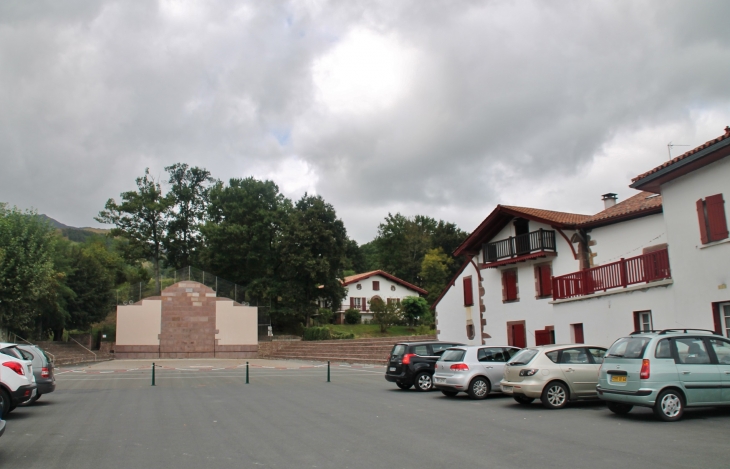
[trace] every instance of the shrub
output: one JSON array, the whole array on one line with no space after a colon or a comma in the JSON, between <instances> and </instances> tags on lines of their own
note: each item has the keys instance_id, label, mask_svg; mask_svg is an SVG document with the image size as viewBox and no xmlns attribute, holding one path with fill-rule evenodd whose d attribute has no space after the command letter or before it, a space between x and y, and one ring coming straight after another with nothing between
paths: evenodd
<instances>
[{"instance_id":1,"label":"shrub","mask_svg":"<svg viewBox=\"0 0 730 469\"><path fill-rule=\"evenodd\" d=\"M349 309L345 311L345 323L348 324L359 324L361 321L361 314L359 310L352 308L354 309Z\"/></svg>"},{"instance_id":2,"label":"shrub","mask_svg":"<svg viewBox=\"0 0 730 469\"><path fill-rule=\"evenodd\" d=\"M400 307L397 303L389 303L387 304L381 300L376 298L370 302L370 308L373 313L373 318L372 322L378 324L382 333L386 332L388 327L399 323L402 319L402 313Z\"/></svg>"},{"instance_id":3,"label":"shrub","mask_svg":"<svg viewBox=\"0 0 730 469\"><path fill-rule=\"evenodd\" d=\"M327 324L331 324L334 314L330 309L326 308L319 308L316 320L320 325Z\"/></svg>"},{"instance_id":4,"label":"shrub","mask_svg":"<svg viewBox=\"0 0 730 469\"><path fill-rule=\"evenodd\" d=\"M354 339L355 336L354 333L348 333L333 331L326 327L311 327L304 329L303 340L311 341L318 340L347 339Z\"/></svg>"}]
</instances>

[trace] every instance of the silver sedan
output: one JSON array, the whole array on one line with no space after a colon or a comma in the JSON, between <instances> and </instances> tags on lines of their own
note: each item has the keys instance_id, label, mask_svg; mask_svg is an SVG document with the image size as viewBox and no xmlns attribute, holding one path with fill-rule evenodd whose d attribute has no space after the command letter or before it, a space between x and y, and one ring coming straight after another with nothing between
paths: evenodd
<instances>
[{"instance_id":1,"label":"silver sedan","mask_svg":"<svg viewBox=\"0 0 730 469\"><path fill-rule=\"evenodd\" d=\"M465 392L473 399L485 399L490 392L501 392L500 381L503 375L505 363L521 349L509 346L464 346L454 347L446 350L435 364L435 371L433 377L433 385L445 395L451 397L456 395L460 392Z\"/></svg>"}]
</instances>

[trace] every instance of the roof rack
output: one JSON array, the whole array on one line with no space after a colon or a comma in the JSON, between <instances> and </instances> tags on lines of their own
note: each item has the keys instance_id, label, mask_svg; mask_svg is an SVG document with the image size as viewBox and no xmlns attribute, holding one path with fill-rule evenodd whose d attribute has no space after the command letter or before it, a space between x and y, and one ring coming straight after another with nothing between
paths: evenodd
<instances>
[{"instance_id":1,"label":"roof rack","mask_svg":"<svg viewBox=\"0 0 730 469\"><path fill-rule=\"evenodd\" d=\"M659 335L663 335L669 332L684 332L685 334L689 331L695 331L706 332L714 335L718 335L716 331L704 329L686 328L681 328L677 329L666 329L659 331Z\"/></svg>"},{"instance_id":2,"label":"roof rack","mask_svg":"<svg viewBox=\"0 0 730 469\"><path fill-rule=\"evenodd\" d=\"M648 333L659 333L663 331L657 330L646 330L644 331L635 331L630 333L630 335L636 335Z\"/></svg>"}]
</instances>

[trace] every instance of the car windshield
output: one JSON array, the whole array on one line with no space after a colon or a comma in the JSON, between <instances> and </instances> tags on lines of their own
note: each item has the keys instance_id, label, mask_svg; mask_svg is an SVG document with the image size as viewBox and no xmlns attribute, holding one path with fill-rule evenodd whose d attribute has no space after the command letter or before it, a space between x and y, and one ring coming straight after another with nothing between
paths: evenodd
<instances>
[{"instance_id":1,"label":"car windshield","mask_svg":"<svg viewBox=\"0 0 730 469\"><path fill-rule=\"evenodd\" d=\"M635 359L643 357L646 348L651 339L647 337L627 337L618 339L610 348L606 354L605 357L630 358Z\"/></svg>"},{"instance_id":2,"label":"car windshield","mask_svg":"<svg viewBox=\"0 0 730 469\"><path fill-rule=\"evenodd\" d=\"M450 362L458 362L462 361L465 355L466 351L461 349L450 349L445 351L441 357L440 357L439 361Z\"/></svg>"},{"instance_id":3,"label":"car windshield","mask_svg":"<svg viewBox=\"0 0 730 469\"><path fill-rule=\"evenodd\" d=\"M509 360L507 364L512 366L525 365L529 364L532 359L538 354L538 350L534 349L525 349L521 350Z\"/></svg>"}]
</instances>

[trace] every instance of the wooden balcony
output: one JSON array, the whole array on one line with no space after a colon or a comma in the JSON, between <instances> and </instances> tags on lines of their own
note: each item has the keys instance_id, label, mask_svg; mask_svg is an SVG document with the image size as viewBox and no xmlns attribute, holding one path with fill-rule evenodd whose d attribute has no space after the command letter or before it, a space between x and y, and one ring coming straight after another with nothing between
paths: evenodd
<instances>
[{"instance_id":1,"label":"wooden balcony","mask_svg":"<svg viewBox=\"0 0 730 469\"><path fill-rule=\"evenodd\" d=\"M537 252L549 251L556 252L555 231L539 229L539 230L483 245L483 261L486 264L506 259L514 258Z\"/></svg>"},{"instance_id":2,"label":"wooden balcony","mask_svg":"<svg viewBox=\"0 0 730 469\"><path fill-rule=\"evenodd\" d=\"M601 291L617 288L625 288L630 285L644 283L671 278L668 254L668 249L663 249L627 259L621 259L615 262L557 277L553 277L552 282L553 299L556 300L588 295Z\"/></svg>"}]
</instances>

